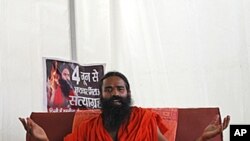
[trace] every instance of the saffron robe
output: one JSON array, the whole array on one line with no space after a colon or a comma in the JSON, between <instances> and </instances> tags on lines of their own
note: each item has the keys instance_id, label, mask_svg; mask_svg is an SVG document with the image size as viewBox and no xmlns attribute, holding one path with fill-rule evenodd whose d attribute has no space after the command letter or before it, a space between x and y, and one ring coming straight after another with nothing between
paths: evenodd
<instances>
[{"instance_id":1,"label":"saffron robe","mask_svg":"<svg viewBox=\"0 0 250 141\"><path fill-rule=\"evenodd\" d=\"M136 107L131 107L131 113L130 117L129 122L128 124L122 124L119 129L118 132L117 139L120 141L158 141L157 127L159 128L163 135L167 130L167 129L163 123L162 120L159 115L154 112L150 110ZM112 137L109 134L104 127L102 119L101 114L98 115L88 120L82 122L78 127L78 128L64 138L64 141L113 141Z\"/></svg>"}]
</instances>

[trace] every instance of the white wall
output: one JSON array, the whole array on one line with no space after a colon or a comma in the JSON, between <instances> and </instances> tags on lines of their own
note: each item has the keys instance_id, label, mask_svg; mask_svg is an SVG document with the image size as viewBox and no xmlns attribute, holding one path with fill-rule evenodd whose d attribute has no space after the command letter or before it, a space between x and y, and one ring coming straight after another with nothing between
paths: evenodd
<instances>
[{"instance_id":1,"label":"white wall","mask_svg":"<svg viewBox=\"0 0 250 141\"><path fill-rule=\"evenodd\" d=\"M231 115L233 124L249 124L250 116L248 99L250 99L250 75L249 70L250 52L250 2L246 0L208 0L204 1L196 0L187 1L159 0L76 0L76 9L77 53L78 60L81 64L88 63L107 63L107 70L117 70L126 74L130 81L135 105L147 107L220 107L223 117L227 114ZM43 80L42 57L45 56L71 59L70 46L69 15L68 0L0 0L0 96L0 141L13 141L25 139L25 134L18 117L26 117L33 111L43 111ZM228 134L229 130L226 130L224 138L229 141Z\"/></svg>"},{"instance_id":2,"label":"white wall","mask_svg":"<svg viewBox=\"0 0 250 141\"><path fill-rule=\"evenodd\" d=\"M32 111L42 111L43 103L42 104L43 92L43 81L42 56L47 56L62 57L66 59L70 59L70 47L68 11L68 0L14 0L0 0L0 67L1 65L0 74L0 141L10 141L25 140L25 133L22 126L18 120L18 116L25 117L29 116Z\"/></svg>"}]
</instances>

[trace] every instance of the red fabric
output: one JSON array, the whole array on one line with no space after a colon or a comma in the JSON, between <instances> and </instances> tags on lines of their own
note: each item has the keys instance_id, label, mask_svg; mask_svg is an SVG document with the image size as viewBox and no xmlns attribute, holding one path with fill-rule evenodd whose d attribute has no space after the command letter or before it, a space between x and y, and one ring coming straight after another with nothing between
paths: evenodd
<instances>
[{"instance_id":1,"label":"red fabric","mask_svg":"<svg viewBox=\"0 0 250 141\"><path fill-rule=\"evenodd\" d=\"M60 106L65 105L63 93L62 94L61 88L59 85L55 91L55 98L54 96L53 106Z\"/></svg>"},{"instance_id":2,"label":"red fabric","mask_svg":"<svg viewBox=\"0 0 250 141\"><path fill-rule=\"evenodd\" d=\"M63 93L61 89L61 85L60 87L59 85L55 91L55 95L53 103L53 107L67 107L68 105L68 100L70 100L69 96L75 96L73 95L75 95L73 90L71 89L69 93L69 95L67 98L63 95Z\"/></svg>"},{"instance_id":3,"label":"red fabric","mask_svg":"<svg viewBox=\"0 0 250 141\"><path fill-rule=\"evenodd\" d=\"M163 127L167 127L168 128L167 133L166 131L164 135L168 140L169 141L176 141L177 130L178 120L178 109L176 108L149 108L153 111L157 113L158 117L157 119L159 124L158 123L158 128L159 126L160 130L165 128ZM163 131L160 132L164 133Z\"/></svg>"},{"instance_id":4,"label":"red fabric","mask_svg":"<svg viewBox=\"0 0 250 141\"><path fill-rule=\"evenodd\" d=\"M132 110L131 115L128 126L122 125L119 130L118 133L118 140L121 141L156 141L158 140L157 135L157 125L163 133L164 134L167 130L167 129L162 122L160 116L148 109L133 107ZM102 119L100 115L101 114L97 114L91 118L87 120L82 121L82 123L78 126L80 127L73 127L73 132L69 135L64 138L65 141L112 141L112 139L108 132L107 132L103 126ZM76 125L78 124L73 124Z\"/></svg>"}]
</instances>

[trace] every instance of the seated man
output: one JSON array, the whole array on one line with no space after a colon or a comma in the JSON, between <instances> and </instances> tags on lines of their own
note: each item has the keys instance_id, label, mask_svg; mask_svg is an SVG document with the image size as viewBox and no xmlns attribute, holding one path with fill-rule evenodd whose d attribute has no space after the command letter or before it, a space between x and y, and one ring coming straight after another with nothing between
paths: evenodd
<instances>
[{"instance_id":1,"label":"seated man","mask_svg":"<svg viewBox=\"0 0 250 141\"><path fill-rule=\"evenodd\" d=\"M131 106L131 95L130 86L128 81L126 77L122 74L118 72L109 72L100 80L99 84L101 104L101 112L99 116L90 119L82 122L76 130L64 138L65 141L75 141L79 140L84 141L146 141L168 141L163 135L167 129L161 122L162 122L161 118L155 113L149 110L141 108ZM228 126L230 118L228 115L224 119L222 124L219 124L219 118L217 118L210 123L204 130L201 136L197 137L197 141L206 141L214 137L222 132ZM20 118L21 121L25 129L29 134L35 138L40 141L47 141L49 140L44 130L32 120L29 118L27 118L27 123L24 118Z\"/></svg>"}]
</instances>

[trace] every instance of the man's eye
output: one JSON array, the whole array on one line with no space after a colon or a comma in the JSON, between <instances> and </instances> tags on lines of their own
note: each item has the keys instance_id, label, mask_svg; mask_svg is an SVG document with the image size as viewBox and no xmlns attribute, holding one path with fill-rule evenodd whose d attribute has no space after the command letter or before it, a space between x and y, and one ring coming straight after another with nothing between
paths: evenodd
<instances>
[{"instance_id":1,"label":"man's eye","mask_svg":"<svg viewBox=\"0 0 250 141\"><path fill-rule=\"evenodd\" d=\"M105 91L108 92L112 92L112 88L106 88Z\"/></svg>"},{"instance_id":2,"label":"man's eye","mask_svg":"<svg viewBox=\"0 0 250 141\"><path fill-rule=\"evenodd\" d=\"M124 87L119 87L118 89L119 91L123 91L124 89Z\"/></svg>"}]
</instances>

